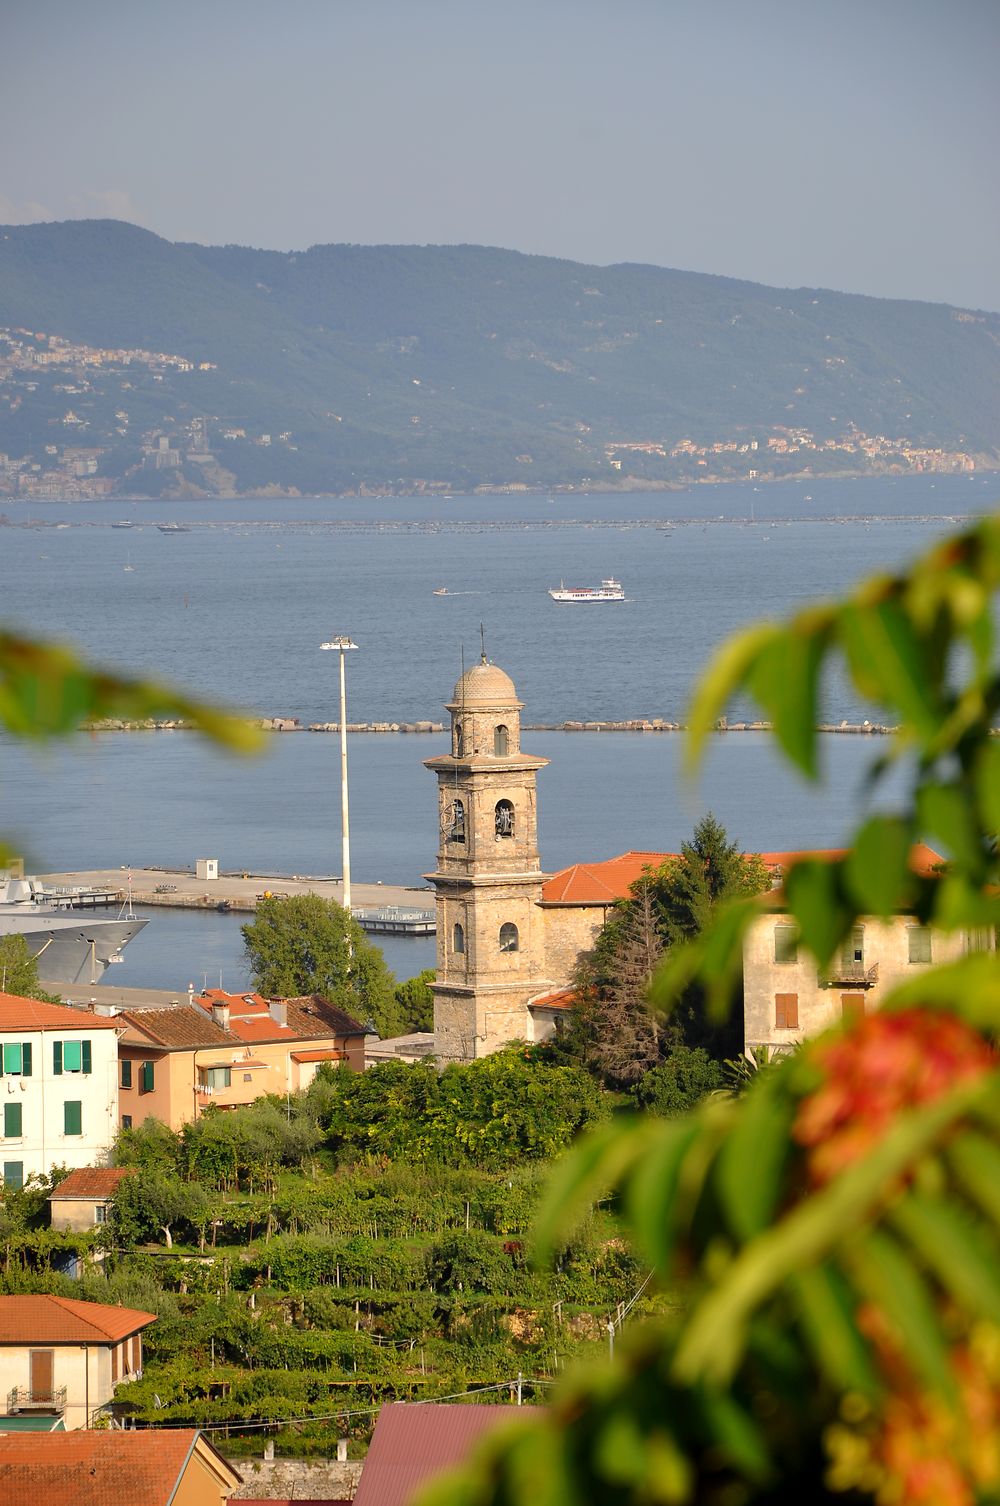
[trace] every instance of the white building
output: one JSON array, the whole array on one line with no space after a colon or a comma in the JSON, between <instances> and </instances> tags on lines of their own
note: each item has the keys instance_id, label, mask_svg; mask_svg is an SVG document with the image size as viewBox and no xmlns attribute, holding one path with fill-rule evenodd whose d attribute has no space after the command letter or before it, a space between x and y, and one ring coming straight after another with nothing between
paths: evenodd
<instances>
[{"instance_id":1,"label":"white building","mask_svg":"<svg viewBox=\"0 0 1000 1506\"><path fill-rule=\"evenodd\" d=\"M97 1163L111 1147L118 1123L118 1028L114 1021L72 1008L0 993L0 1137L2 1141L2 1172L5 1186L20 1186L29 1176L47 1174L53 1166L82 1167Z\"/></svg>"}]
</instances>

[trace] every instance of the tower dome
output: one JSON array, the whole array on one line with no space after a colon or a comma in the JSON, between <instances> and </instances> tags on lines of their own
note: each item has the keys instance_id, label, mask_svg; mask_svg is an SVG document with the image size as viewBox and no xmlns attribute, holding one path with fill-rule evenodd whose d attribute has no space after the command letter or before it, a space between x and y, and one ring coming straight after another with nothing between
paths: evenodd
<instances>
[{"instance_id":1,"label":"tower dome","mask_svg":"<svg viewBox=\"0 0 1000 1506\"><path fill-rule=\"evenodd\" d=\"M465 672L456 683L450 707L471 709L478 707L520 707L514 683L504 671L484 658Z\"/></svg>"}]
</instances>

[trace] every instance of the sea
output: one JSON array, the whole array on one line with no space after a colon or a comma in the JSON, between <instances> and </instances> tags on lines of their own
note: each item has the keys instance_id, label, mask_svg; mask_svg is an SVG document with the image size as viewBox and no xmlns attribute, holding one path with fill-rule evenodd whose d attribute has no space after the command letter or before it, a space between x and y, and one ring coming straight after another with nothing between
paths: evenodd
<instances>
[{"instance_id":1,"label":"sea","mask_svg":"<svg viewBox=\"0 0 1000 1506\"><path fill-rule=\"evenodd\" d=\"M813 599L841 594L865 574L897 568L959 523L998 506L1000 477L942 475L696 487L676 492L329 499L61 502L1 502L11 526L0 527L0 619L7 626L74 643L99 663L165 678L217 703L308 723L337 720L338 655L320 652L321 641L348 633L359 647L348 655L348 722L447 721L443 708L462 669L485 652L514 678L529 723L657 718L682 722L698 673L726 635L757 619L782 617ZM191 733L160 731L82 734L67 744L41 747L0 736L0 839L25 855L30 872L193 864L197 857L216 856L224 870L325 875L340 872L339 741L309 732L273 734L256 758L226 756ZM697 783L683 776L681 734L525 733L524 746L551 760L539 776L540 849L546 871L636 848L674 851L708 809L748 851L837 845L847 837L866 799L892 803L892 782L867 794L864 771L885 746L880 738L832 735L823 739L823 780L811 786L778 758L766 734L731 733L715 736ZM423 886L436 852L434 777L421 764L445 746L442 734L356 734L349 739L352 869L356 881ZM238 916L158 909L105 981L127 987L248 986ZM626 602L584 607L555 604L548 588L597 584L610 575L623 582ZM434 941L393 937L383 947L401 980L433 964ZM834 676L825 687L823 722L880 720ZM732 716L753 716L750 704L735 704ZM179 523L185 531L162 533L157 523Z\"/></svg>"}]
</instances>

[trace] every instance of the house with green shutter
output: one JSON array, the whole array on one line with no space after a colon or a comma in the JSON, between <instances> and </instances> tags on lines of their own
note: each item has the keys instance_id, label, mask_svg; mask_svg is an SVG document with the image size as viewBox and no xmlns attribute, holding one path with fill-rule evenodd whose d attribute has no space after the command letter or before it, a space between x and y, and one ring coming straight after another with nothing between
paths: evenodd
<instances>
[{"instance_id":1,"label":"house with green shutter","mask_svg":"<svg viewBox=\"0 0 1000 1506\"><path fill-rule=\"evenodd\" d=\"M6 1186L21 1186L29 1176L48 1174L54 1166L81 1167L95 1165L110 1150L118 1124L118 1072L117 1051L119 1028L113 1019L99 1017L88 1011L0 993L0 1169Z\"/></svg>"}]
</instances>

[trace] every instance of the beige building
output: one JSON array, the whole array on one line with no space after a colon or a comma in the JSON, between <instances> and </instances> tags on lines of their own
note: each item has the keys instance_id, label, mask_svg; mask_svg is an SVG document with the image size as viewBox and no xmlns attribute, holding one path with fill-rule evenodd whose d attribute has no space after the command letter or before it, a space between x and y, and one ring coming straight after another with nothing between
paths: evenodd
<instances>
[{"instance_id":1,"label":"beige building","mask_svg":"<svg viewBox=\"0 0 1000 1506\"><path fill-rule=\"evenodd\" d=\"M117 1385L142 1375L142 1331L155 1320L155 1314L51 1295L0 1296L0 1408L0 1433L38 1429L39 1423L69 1430L92 1426L97 1415L111 1403Z\"/></svg>"},{"instance_id":2,"label":"beige building","mask_svg":"<svg viewBox=\"0 0 1000 1506\"><path fill-rule=\"evenodd\" d=\"M322 1063L345 1063L358 1072L364 1069L365 1026L318 995L271 1001L256 994L236 995L208 989L185 1005L165 1009L124 1011L117 1018L124 1028L119 1047L119 1099L122 1127L132 1127L154 1117L176 1130L199 1117L206 1107L237 1108L270 1094L282 1095L307 1089Z\"/></svg>"}]
</instances>

